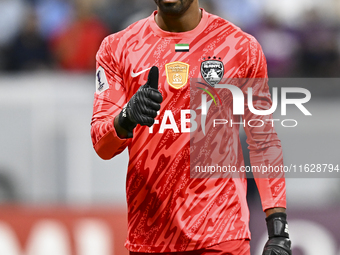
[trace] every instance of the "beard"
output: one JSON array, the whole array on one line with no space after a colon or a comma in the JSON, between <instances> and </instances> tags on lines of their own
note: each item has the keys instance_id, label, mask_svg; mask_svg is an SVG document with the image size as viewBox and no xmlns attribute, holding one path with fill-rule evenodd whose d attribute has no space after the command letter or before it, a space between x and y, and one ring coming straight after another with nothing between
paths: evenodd
<instances>
[{"instance_id":1,"label":"beard","mask_svg":"<svg viewBox=\"0 0 340 255\"><path fill-rule=\"evenodd\" d=\"M154 0L158 7L161 12L165 14L173 16L177 16L181 15L187 11L193 2L195 0L179 0L174 3L164 3L164 1L162 0Z\"/></svg>"}]
</instances>

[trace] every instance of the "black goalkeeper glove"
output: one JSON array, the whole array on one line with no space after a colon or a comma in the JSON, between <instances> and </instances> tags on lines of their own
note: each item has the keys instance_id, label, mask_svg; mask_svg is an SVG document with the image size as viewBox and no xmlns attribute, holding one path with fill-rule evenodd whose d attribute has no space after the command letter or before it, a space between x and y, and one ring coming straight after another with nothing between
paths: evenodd
<instances>
[{"instance_id":1,"label":"black goalkeeper glove","mask_svg":"<svg viewBox=\"0 0 340 255\"><path fill-rule=\"evenodd\" d=\"M147 83L140 87L136 93L132 97L129 101L123 108L119 115L118 120L119 125L123 128L128 131L127 138L133 138L133 130L137 124L144 126L152 126L154 123L154 119L157 115L157 113L160 109L160 104L163 100L162 96L158 89L158 85L159 71L157 66L153 66L149 72L148 77Z\"/></svg>"},{"instance_id":2,"label":"black goalkeeper glove","mask_svg":"<svg viewBox=\"0 0 340 255\"><path fill-rule=\"evenodd\" d=\"M262 255L292 255L291 248L291 242L289 238L288 225L286 219L286 213L273 213L266 218L267 227L268 231L269 239L266 243Z\"/></svg>"}]
</instances>

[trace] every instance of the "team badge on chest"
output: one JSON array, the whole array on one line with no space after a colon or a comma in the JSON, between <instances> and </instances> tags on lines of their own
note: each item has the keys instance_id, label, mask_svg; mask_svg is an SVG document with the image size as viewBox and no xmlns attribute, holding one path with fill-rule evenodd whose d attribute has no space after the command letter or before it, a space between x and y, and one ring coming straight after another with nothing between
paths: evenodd
<instances>
[{"instance_id":1,"label":"team badge on chest","mask_svg":"<svg viewBox=\"0 0 340 255\"><path fill-rule=\"evenodd\" d=\"M220 82L223 77L224 73L224 67L223 62L222 62L218 60L206 60L201 63L201 74L203 78L209 85L213 87Z\"/></svg>"},{"instance_id":2,"label":"team badge on chest","mask_svg":"<svg viewBox=\"0 0 340 255\"><path fill-rule=\"evenodd\" d=\"M176 89L179 89L186 85L188 80L189 68L189 64L188 64L181 62L173 62L165 65L165 67L167 79L168 84L172 87Z\"/></svg>"}]
</instances>

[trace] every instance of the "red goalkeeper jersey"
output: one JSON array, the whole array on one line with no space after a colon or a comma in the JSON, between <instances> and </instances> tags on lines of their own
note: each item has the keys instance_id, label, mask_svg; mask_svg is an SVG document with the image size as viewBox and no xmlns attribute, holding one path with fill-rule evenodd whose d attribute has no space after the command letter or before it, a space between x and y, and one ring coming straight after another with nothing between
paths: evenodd
<instances>
[{"instance_id":1,"label":"red goalkeeper jersey","mask_svg":"<svg viewBox=\"0 0 340 255\"><path fill-rule=\"evenodd\" d=\"M195 250L230 240L251 238L248 227L249 213L246 201L246 178L190 178L190 132L188 120L184 117L190 112L190 78L204 78L212 84L222 78L267 77L266 61L259 44L253 37L245 33L230 22L202 10L202 19L195 29L187 32L177 33L163 31L156 24L154 18L156 12L149 17L133 24L126 29L105 38L97 54L96 89L91 134L94 147L99 156L105 159L109 159L122 152L127 147L129 151L129 161L126 184L126 190L128 209L128 234L126 246L129 250L137 252L170 252ZM114 119L140 86L146 83L148 71L153 66L159 67L159 89L164 99L161 105L161 109L152 127L136 125L132 139L120 139L115 132ZM266 125L263 129L245 126L252 164L282 164L282 152L280 142L273 128ZM283 178L277 179L260 178L256 180L261 197L263 209L286 206L285 195L285 182ZM254 95L253 104L258 107L272 105L268 85L264 83L254 85L253 90ZM244 163L239 139L238 126L234 125L226 138L233 142L228 149L233 152L233 159L239 166ZM254 116L246 106L243 118L250 119ZM215 63L217 68L211 68Z\"/></svg>"}]
</instances>

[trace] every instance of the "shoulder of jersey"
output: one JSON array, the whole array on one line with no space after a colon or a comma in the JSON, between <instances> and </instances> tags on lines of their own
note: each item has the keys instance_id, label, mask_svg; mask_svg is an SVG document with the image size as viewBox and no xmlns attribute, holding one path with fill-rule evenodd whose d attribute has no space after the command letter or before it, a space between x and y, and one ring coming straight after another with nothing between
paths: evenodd
<instances>
[{"instance_id":1,"label":"shoulder of jersey","mask_svg":"<svg viewBox=\"0 0 340 255\"><path fill-rule=\"evenodd\" d=\"M135 22L124 29L108 36L109 37L109 41L118 40L122 39L127 38L132 35L138 33L142 27L146 25L148 18L145 18Z\"/></svg>"},{"instance_id":2,"label":"shoulder of jersey","mask_svg":"<svg viewBox=\"0 0 340 255\"><path fill-rule=\"evenodd\" d=\"M240 27L229 21L223 18L213 14L208 13L210 21L211 20L210 22L219 22L220 24L220 26L231 27L234 29L235 29L236 33L240 33L249 39L249 41L251 41L255 39L253 36L243 31Z\"/></svg>"}]
</instances>

